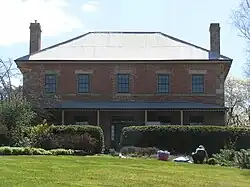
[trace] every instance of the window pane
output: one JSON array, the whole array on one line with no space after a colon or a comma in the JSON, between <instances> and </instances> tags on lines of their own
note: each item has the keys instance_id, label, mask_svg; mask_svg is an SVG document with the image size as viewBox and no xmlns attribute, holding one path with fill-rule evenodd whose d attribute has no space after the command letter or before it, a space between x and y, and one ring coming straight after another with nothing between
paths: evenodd
<instances>
[{"instance_id":1,"label":"window pane","mask_svg":"<svg viewBox=\"0 0 250 187\"><path fill-rule=\"evenodd\" d=\"M118 74L117 77L117 83L118 93L128 93L129 91L129 74Z\"/></svg>"},{"instance_id":2,"label":"window pane","mask_svg":"<svg viewBox=\"0 0 250 187\"><path fill-rule=\"evenodd\" d=\"M204 116L190 116L189 119L189 123L196 124L203 124L204 122Z\"/></svg>"},{"instance_id":3,"label":"window pane","mask_svg":"<svg viewBox=\"0 0 250 187\"><path fill-rule=\"evenodd\" d=\"M169 91L169 75L158 75L158 93L168 93Z\"/></svg>"},{"instance_id":4,"label":"window pane","mask_svg":"<svg viewBox=\"0 0 250 187\"><path fill-rule=\"evenodd\" d=\"M45 75L45 92L48 93L55 93L56 91L56 75L54 74L49 74Z\"/></svg>"},{"instance_id":5,"label":"window pane","mask_svg":"<svg viewBox=\"0 0 250 187\"><path fill-rule=\"evenodd\" d=\"M204 91L204 75L192 75L192 92L195 93L203 93Z\"/></svg>"},{"instance_id":6,"label":"window pane","mask_svg":"<svg viewBox=\"0 0 250 187\"><path fill-rule=\"evenodd\" d=\"M88 74L79 74L78 77L78 93L88 93L89 91L89 81L90 79Z\"/></svg>"}]
</instances>

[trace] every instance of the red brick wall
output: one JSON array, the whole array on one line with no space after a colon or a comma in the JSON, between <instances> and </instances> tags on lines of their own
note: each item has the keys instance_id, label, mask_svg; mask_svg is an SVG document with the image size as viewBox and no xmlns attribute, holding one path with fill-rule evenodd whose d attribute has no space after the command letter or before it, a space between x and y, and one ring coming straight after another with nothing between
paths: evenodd
<instances>
[{"instance_id":1,"label":"red brick wall","mask_svg":"<svg viewBox=\"0 0 250 187\"><path fill-rule=\"evenodd\" d=\"M128 100L178 100L182 99L189 100L193 100L206 103L216 103L222 105L224 104L224 97L223 92L216 94L216 89L219 89L223 87L224 79L219 79L220 75L227 72L228 67L223 67L222 64L214 63L215 64L207 63L169 63L133 64L123 63L117 64L107 63L91 64L77 63L71 62L73 63L60 63L54 64L48 63L40 64L32 63L20 65L23 72L28 72L24 83L24 87L28 92L31 90L42 91L44 82L44 72L48 71L57 71L59 75L57 92L61 97L62 99L73 100L81 99L84 100ZM205 79L205 94L191 94L191 74L189 74L189 70L206 70ZM91 94L77 94L77 77L74 70L90 71L94 73L91 74L91 84L90 86ZM115 74L120 73L129 72L131 75L131 94L116 94L116 79ZM157 71L165 72L166 71L170 73L170 94L166 95L159 95L156 93L157 89Z\"/></svg>"}]
</instances>

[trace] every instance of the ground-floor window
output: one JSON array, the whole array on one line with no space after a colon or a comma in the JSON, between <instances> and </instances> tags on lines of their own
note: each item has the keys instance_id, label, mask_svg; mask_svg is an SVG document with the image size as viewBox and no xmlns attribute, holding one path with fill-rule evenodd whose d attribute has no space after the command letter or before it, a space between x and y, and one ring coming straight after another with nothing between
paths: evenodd
<instances>
[{"instance_id":1,"label":"ground-floor window","mask_svg":"<svg viewBox=\"0 0 250 187\"><path fill-rule=\"evenodd\" d=\"M158 121L161 122L162 125L171 125L172 120L170 116L158 116Z\"/></svg>"},{"instance_id":2,"label":"ground-floor window","mask_svg":"<svg viewBox=\"0 0 250 187\"><path fill-rule=\"evenodd\" d=\"M189 119L189 124L192 125L200 125L204 124L204 116L190 116Z\"/></svg>"},{"instance_id":3,"label":"ground-floor window","mask_svg":"<svg viewBox=\"0 0 250 187\"><path fill-rule=\"evenodd\" d=\"M87 116L75 116L74 121L75 119L75 124L78 125L88 125L89 124L89 120Z\"/></svg>"}]
</instances>

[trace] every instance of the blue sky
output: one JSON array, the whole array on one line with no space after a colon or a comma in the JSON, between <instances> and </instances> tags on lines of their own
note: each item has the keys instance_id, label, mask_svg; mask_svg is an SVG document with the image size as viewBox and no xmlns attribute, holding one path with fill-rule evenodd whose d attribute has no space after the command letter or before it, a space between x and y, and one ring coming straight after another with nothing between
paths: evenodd
<instances>
[{"instance_id":1,"label":"blue sky","mask_svg":"<svg viewBox=\"0 0 250 187\"><path fill-rule=\"evenodd\" d=\"M246 56L245 52L246 46L244 40L238 36L237 30L232 26L230 17L232 14L232 10L236 8L241 0L210 0L208 1L194 0L187 1L183 0L99 0L93 1L83 0L79 1L55 0L1 0L0 5L1 9L0 16L1 29L0 30L0 58L5 59L11 58L14 59L27 54L29 47L29 23L36 19L41 23L42 29L42 48L46 47L82 34L88 31L160 31L191 43L193 43L202 47L209 48L209 24L212 22L219 22L221 26L221 52L222 54L234 59L230 74L238 77L242 77L242 71Z\"/></svg>"}]
</instances>

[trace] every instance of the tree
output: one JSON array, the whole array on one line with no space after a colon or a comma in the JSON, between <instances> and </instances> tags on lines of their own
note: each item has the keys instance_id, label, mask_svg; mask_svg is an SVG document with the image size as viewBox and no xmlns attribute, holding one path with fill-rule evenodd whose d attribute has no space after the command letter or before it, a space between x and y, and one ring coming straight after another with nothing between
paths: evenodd
<instances>
[{"instance_id":1,"label":"tree","mask_svg":"<svg viewBox=\"0 0 250 187\"><path fill-rule=\"evenodd\" d=\"M20 73L16 67L14 65L13 61L10 59L6 61L3 61L4 60L0 59L0 100L8 99L12 98L10 97L16 94L21 90L16 88L20 87L18 86L14 86L13 81L13 79L17 79L20 77Z\"/></svg>"},{"instance_id":2,"label":"tree","mask_svg":"<svg viewBox=\"0 0 250 187\"><path fill-rule=\"evenodd\" d=\"M18 145L19 143L22 139L23 134L23 130L27 127L32 125L32 122L36 115L36 114L32 109L30 103L26 101L20 93L19 94L12 96L11 95L11 99L6 99L2 101L1 100L0 113L0 123L6 130L6 134L5 132L7 142L4 142L10 145Z\"/></svg>"},{"instance_id":3,"label":"tree","mask_svg":"<svg viewBox=\"0 0 250 187\"><path fill-rule=\"evenodd\" d=\"M249 116L250 109L249 100L250 96L249 91L249 85L248 81L244 80L236 79L230 76L227 77L225 84L225 104L229 109L228 114L228 118L227 125L245 126L249 124L250 120Z\"/></svg>"},{"instance_id":4,"label":"tree","mask_svg":"<svg viewBox=\"0 0 250 187\"><path fill-rule=\"evenodd\" d=\"M7 141L6 143L10 145L17 145L22 138L22 132L24 127L31 125L32 121L36 115L31 106L29 102L27 102L22 93L22 86L15 86L12 82L14 78L18 78L20 74L17 69L14 65L13 61L9 60L8 61L4 61L0 59L0 94L1 98L0 105L0 120L1 130L5 129L5 137Z\"/></svg>"},{"instance_id":5,"label":"tree","mask_svg":"<svg viewBox=\"0 0 250 187\"><path fill-rule=\"evenodd\" d=\"M239 32L241 37L243 37L246 41L247 45L250 45L250 0L241 0L241 1L237 9L233 11L232 19L233 23L233 24L237 29ZM248 78L250 78L250 60L248 55L249 55L250 50L248 49L246 50L248 54L246 55L248 56L246 65L245 66L245 73Z\"/></svg>"}]
</instances>

